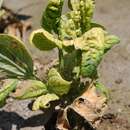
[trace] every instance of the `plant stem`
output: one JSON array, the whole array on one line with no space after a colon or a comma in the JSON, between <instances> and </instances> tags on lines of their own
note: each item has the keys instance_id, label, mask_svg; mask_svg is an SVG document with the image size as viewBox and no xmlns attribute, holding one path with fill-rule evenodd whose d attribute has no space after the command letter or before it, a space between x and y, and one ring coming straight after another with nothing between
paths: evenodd
<instances>
[{"instance_id":1,"label":"plant stem","mask_svg":"<svg viewBox=\"0 0 130 130\"><path fill-rule=\"evenodd\" d=\"M59 71L62 72L64 67L64 64L63 53L62 49L59 49Z\"/></svg>"}]
</instances>

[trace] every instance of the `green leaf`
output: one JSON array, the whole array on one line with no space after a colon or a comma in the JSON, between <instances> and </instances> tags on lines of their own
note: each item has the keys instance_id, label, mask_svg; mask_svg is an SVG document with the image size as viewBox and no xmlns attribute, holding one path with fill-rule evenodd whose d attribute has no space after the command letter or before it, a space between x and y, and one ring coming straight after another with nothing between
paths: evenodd
<instances>
[{"instance_id":1,"label":"green leaf","mask_svg":"<svg viewBox=\"0 0 130 130\"><path fill-rule=\"evenodd\" d=\"M52 101L59 100L59 97L55 94L51 93L53 94L49 93L45 95L43 95L37 98L33 104L32 110L34 110L35 111L40 109L41 108L46 108L50 107L50 102Z\"/></svg>"},{"instance_id":2,"label":"green leaf","mask_svg":"<svg viewBox=\"0 0 130 130\"><path fill-rule=\"evenodd\" d=\"M15 80L6 86L1 90L0 91L0 107L2 107L5 103L6 99L9 95L11 92L15 90L18 82L18 80Z\"/></svg>"},{"instance_id":3,"label":"green leaf","mask_svg":"<svg viewBox=\"0 0 130 130\"><path fill-rule=\"evenodd\" d=\"M22 42L15 37L7 34L0 34L0 70L2 70L5 74L6 72L7 77L12 78L12 77L15 78L13 77L24 78L31 77L33 74L33 64L32 59L30 55L26 49Z\"/></svg>"},{"instance_id":4,"label":"green leaf","mask_svg":"<svg viewBox=\"0 0 130 130\"><path fill-rule=\"evenodd\" d=\"M14 97L18 99L26 99L33 98L43 95L41 94L46 94L48 92L47 89L46 85L42 82L41 81L33 80L26 80L28 81L21 82L21 86L23 86L19 89L15 91L17 92L15 92Z\"/></svg>"},{"instance_id":5,"label":"green leaf","mask_svg":"<svg viewBox=\"0 0 130 130\"><path fill-rule=\"evenodd\" d=\"M52 31L56 32L56 33L58 32L57 27L59 20L60 17L62 12L62 8L64 1L65 0L49 0L48 3L48 5L46 9L43 14L42 19L42 27L47 31L51 33L52 33Z\"/></svg>"},{"instance_id":6,"label":"green leaf","mask_svg":"<svg viewBox=\"0 0 130 130\"><path fill-rule=\"evenodd\" d=\"M71 82L64 80L61 76L57 71L55 68L53 68L49 71L48 76L48 87L49 91L58 95L61 96L68 93L70 89L71 85Z\"/></svg>"},{"instance_id":7,"label":"green leaf","mask_svg":"<svg viewBox=\"0 0 130 130\"><path fill-rule=\"evenodd\" d=\"M31 34L30 39L31 44L32 44L37 48L41 50L50 50L56 47L61 48L62 48L62 42L57 39L53 37L53 35L49 33L45 30L44 29L40 29L35 31Z\"/></svg>"},{"instance_id":8,"label":"green leaf","mask_svg":"<svg viewBox=\"0 0 130 130\"><path fill-rule=\"evenodd\" d=\"M6 76L9 77L15 77L19 76L20 77L21 76L22 77L25 75L23 74L27 72L22 68L16 64L11 60L7 57L1 54L0 55L0 65L1 73L6 72L7 73Z\"/></svg>"}]
</instances>

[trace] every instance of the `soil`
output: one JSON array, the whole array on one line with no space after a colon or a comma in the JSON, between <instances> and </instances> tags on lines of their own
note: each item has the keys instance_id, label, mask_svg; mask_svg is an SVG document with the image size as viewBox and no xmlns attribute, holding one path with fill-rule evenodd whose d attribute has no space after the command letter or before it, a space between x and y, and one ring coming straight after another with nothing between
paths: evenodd
<instances>
[{"instance_id":1,"label":"soil","mask_svg":"<svg viewBox=\"0 0 130 130\"><path fill-rule=\"evenodd\" d=\"M130 17L129 13L130 7L130 0L96 0L96 7L94 19L105 26L109 32L113 33L120 37L121 43L112 48L106 55L103 60L99 67L100 80L109 88L111 96L109 104L108 109L102 119L102 121L98 129L99 130L130 130L130 72L130 44L129 46L130 38L130 25L129 27ZM30 106L31 101L27 100L23 101L16 101L10 98L7 102L8 102L6 106L0 110L0 130L44 130L44 124L48 121L52 114L52 110L44 111L46 112L40 111L32 112L28 106ZM32 23L32 30L39 28L40 24L39 23L42 11L46 4L46 0L31 0L24 0L20 1L16 0L5 0L5 4L7 7L20 14L31 16L30 20ZM28 47L32 53L34 58L43 59L41 62L43 64L47 64L57 57L56 50L49 52L41 52L31 47L27 44L27 48ZM55 130L51 126L49 130ZM26 36L26 38L26 44L28 41Z\"/></svg>"}]
</instances>

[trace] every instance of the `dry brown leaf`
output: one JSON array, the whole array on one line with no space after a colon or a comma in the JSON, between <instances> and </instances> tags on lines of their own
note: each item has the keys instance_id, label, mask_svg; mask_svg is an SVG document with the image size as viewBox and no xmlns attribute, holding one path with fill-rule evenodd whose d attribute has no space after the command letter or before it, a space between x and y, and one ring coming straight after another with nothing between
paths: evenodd
<instances>
[{"instance_id":1,"label":"dry brown leaf","mask_svg":"<svg viewBox=\"0 0 130 130\"><path fill-rule=\"evenodd\" d=\"M70 107L72 109L77 113L80 115L94 127L97 127L97 125L104 112L107 107L106 102L107 100L105 96L101 94L97 93L96 87L93 84L88 90L84 92L82 96L78 97L72 104Z\"/></svg>"},{"instance_id":2,"label":"dry brown leaf","mask_svg":"<svg viewBox=\"0 0 130 130\"><path fill-rule=\"evenodd\" d=\"M19 15L15 13L11 10L5 7L2 7L2 8L5 12L5 14L1 17L0 22L0 26L1 24L0 29L0 33L6 33L17 36L19 38L24 41L25 41L27 33L28 30L31 29L32 26L31 25L30 21L27 19L29 19L29 16L27 16L28 18L26 19L20 19ZM26 15L24 15L25 16L26 18Z\"/></svg>"},{"instance_id":3,"label":"dry brown leaf","mask_svg":"<svg viewBox=\"0 0 130 130\"><path fill-rule=\"evenodd\" d=\"M23 40L24 42L26 38L26 34L29 29L31 29L31 23L28 21L19 21L12 24L10 24L5 28L5 32L9 34L14 35Z\"/></svg>"},{"instance_id":4,"label":"dry brown leaf","mask_svg":"<svg viewBox=\"0 0 130 130\"><path fill-rule=\"evenodd\" d=\"M56 126L59 130L69 130L70 128L69 122L67 118L67 109L69 108L64 109L66 110L61 110L58 114Z\"/></svg>"},{"instance_id":5,"label":"dry brown leaf","mask_svg":"<svg viewBox=\"0 0 130 130\"><path fill-rule=\"evenodd\" d=\"M60 130L69 130L70 127L69 122L67 118L67 112L70 108L71 109L86 120L91 126L91 127L95 128L98 127L98 126L105 111L107 107L107 98L102 94L97 92L96 87L93 85L91 85L81 96L74 100L74 102L63 111L65 112L60 113L57 120L57 128Z\"/></svg>"}]
</instances>

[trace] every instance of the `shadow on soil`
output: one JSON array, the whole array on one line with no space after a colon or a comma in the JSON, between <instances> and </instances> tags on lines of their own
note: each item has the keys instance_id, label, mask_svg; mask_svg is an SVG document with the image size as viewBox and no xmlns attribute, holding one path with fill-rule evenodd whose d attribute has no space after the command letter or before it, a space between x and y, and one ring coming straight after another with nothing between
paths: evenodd
<instances>
[{"instance_id":1,"label":"shadow on soil","mask_svg":"<svg viewBox=\"0 0 130 130\"><path fill-rule=\"evenodd\" d=\"M14 126L16 130L21 130L22 128L29 127L35 127L44 126L45 130L56 130L55 126L57 118L58 112L53 112L53 113L50 118L46 121L45 120L48 114L49 113L45 114L44 113L42 114L36 115L31 117L27 119L25 119L16 113L14 112L0 111L0 130L2 129L3 130L10 130L14 129ZM70 122L74 129L75 126L74 122L77 121L80 123L82 122L82 124L84 123L84 129L91 130L96 130L92 128L87 121L85 124L84 122L83 119L80 118L82 117L78 118L78 120L73 119L76 121L72 122ZM77 114L75 113L74 113L72 114ZM77 115L75 116L80 116L78 115Z\"/></svg>"},{"instance_id":2,"label":"shadow on soil","mask_svg":"<svg viewBox=\"0 0 130 130\"><path fill-rule=\"evenodd\" d=\"M28 127L44 126L44 122L45 124L44 120L45 118L44 114L40 114L35 116L33 116L27 119L25 119L18 115L17 113L13 112L0 111L0 129L5 130L12 130L12 127L15 126L16 126L16 130L20 130L21 128Z\"/></svg>"}]
</instances>

